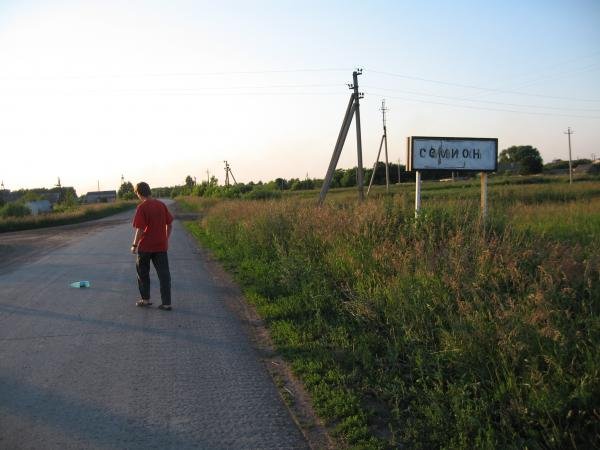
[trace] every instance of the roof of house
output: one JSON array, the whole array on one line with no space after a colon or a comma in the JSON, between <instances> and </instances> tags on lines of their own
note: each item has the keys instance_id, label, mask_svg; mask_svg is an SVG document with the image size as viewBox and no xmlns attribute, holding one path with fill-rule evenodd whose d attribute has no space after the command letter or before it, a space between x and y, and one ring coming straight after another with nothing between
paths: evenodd
<instances>
[{"instance_id":1,"label":"roof of house","mask_svg":"<svg viewBox=\"0 0 600 450\"><path fill-rule=\"evenodd\" d=\"M95 191L86 193L86 196L107 196L112 195L116 196L117 194L118 193L114 190L110 190L112 191Z\"/></svg>"}]
</instances>

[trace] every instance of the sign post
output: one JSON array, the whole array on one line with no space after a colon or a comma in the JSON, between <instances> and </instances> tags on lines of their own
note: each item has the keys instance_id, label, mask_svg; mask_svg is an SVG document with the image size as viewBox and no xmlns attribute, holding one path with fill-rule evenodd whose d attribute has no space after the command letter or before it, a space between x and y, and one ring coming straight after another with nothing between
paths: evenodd
<instances>
[{"instance_id":1,"label":"sign post","mask_svg":"<svg viewBox=\"0 0 600 450\"><path fill-rule=\"evenodd\" d=\"M421 173L420 171L416 171L415 188L415 218L417 218L421 205Z\"/></svg>"},{"instance_id":2,"label":"sign post","mask_svg":"<svg viewBox=\"0 0 600 450\"><path fill-rule=\"evenodd\" d=\"M487 173L497 171L498 143L498 138L466 138L444 137L427 137L417 136L407 138L407 170L416 172L415 199L415 215L417 216L421 206L421 171L481 171L481 214L485 218L487 214Z\"/></svg>"},{"instance_id":3,"label":"sign post","mask_svg":"<svg viewBox=\"0 0 600 450\"><path fill-rule=\"evenodd\" d=\"M486 219L487 215L487 190L488 186L487 181L487 173L485 172L481 172L481 199L480 205L482 218Z\"/></svg>"}]
</instances>

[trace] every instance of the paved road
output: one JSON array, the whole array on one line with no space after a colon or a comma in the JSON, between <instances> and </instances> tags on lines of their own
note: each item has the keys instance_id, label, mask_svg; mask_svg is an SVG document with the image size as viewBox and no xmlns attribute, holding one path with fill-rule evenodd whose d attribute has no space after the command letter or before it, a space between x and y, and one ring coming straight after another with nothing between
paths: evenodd
<instances>
[{"instance_id":1,"label":"paved road","mask_svg":"<svg viewBox=\"0 0 600 450\"><path fill-rule=\"evenodd\" d=\"M292 420L238 320L224 307L224 299L232 294L231 288L206 270L207 264L179 222L175 222L170 247L170 260L173 283L173 312L156 310L159 299L157 278L152 268L152 308L138 308L133 305L138 296L135 281L134 258L128 251L132 235L130 223L132 212L115 216L122 220L89 233L32 261L0 270L0 449L262 449L307 448L306 442ZM69 289L69 283L76 280L91 280L91 289Z\"/></svg>"}]
</instances>

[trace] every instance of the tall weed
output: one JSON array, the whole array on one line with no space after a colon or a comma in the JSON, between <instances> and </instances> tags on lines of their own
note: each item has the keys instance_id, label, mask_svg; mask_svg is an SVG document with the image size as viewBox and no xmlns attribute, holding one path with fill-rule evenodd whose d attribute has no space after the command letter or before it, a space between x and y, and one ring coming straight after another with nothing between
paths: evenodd
<instances>
[{"instance_id":1,"label":"tall weed","mask_svg":"<svg viewBox=\"0 0 600 450\"><path fill-rule=\"evenodd\" d=\"M427 209L416 219L403 195L358 203L337 201L319 208L306 201L293 200L258 202L231 201L213 204L200 224L189 225L203 242L211 247L236 274L267 321L280 351L291 360L313 395L318 411L333 423L342 437L351 445L362 448L403 447L424 448L587 448L600 445L600 260L596 245L600 229L595 225L589 229L593 239L572 244L516 222L512 216L484 227L472 202L455 202L451 207ZM521 213L528 208L526 202L513 207ZM550 209L535 214L550 216L557 212Z\"/></svg>"}]
</instances>

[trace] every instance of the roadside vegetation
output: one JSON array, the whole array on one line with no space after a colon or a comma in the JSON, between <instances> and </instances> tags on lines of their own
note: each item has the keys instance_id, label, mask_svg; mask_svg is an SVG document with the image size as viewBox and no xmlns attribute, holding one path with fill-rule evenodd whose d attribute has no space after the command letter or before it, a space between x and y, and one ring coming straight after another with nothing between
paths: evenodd
<instances>
[{"instance_id":1,"label":"roadside vegetation","mask_svg":"<svg viewBox=\"0 0 600 450\"><path fill-rule=\"evenodd\" d=\"M53 212L34 215L24 205L17 203L8 203L0 209L0 232L18 231L22 230L78 223L101 218L115 214L129 209L133 209L136 205L136 201L121 201L114 203L102 203L87 205L80 205L76 204L68 206L60 205L55 208Z\"/></svg>"},{"instance_id":2,"label":"roadside vegetation","mask_svg":"<svg viewBox=\"0 0 600 450\"><path fill-rule=\"evenodd\" d=\"M596 448L600 447L600 183L594 178L569 185L563 177L492 177L489 190L490 217L484 224L479 218L479 181L424 183L422 215L414 219L414 185L394 186L390 196L378 185L366 202L356 202L356 188L332 190L324 207L316 206L317 190L300 192L268 200L234 200L194 196L178 198L185 210L203 212L201 221L187 223L188 229L232 271L267 324L280 353L287 358L312 395L318 413L330 424L341 441L353 448Z\"/></svg>"}]
</instances>

